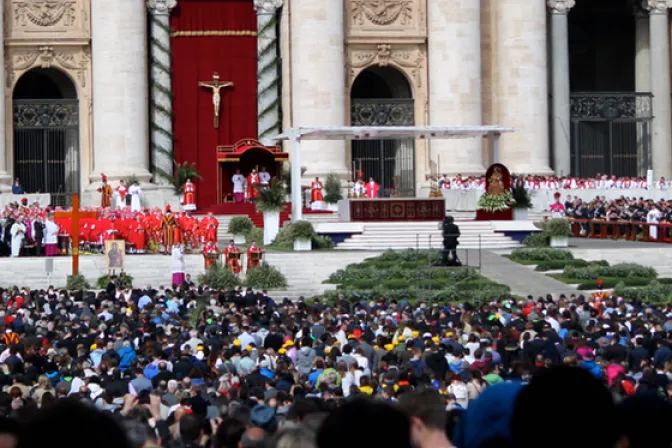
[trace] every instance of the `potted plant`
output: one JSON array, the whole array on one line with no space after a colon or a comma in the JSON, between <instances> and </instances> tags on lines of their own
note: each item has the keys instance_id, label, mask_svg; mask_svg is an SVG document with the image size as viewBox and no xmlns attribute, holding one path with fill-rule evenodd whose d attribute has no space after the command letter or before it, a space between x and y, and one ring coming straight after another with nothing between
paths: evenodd
<instances>
[{"instance_id":1,"label":"potted plant","mask_svg":"<svg viewBox=\"0 0 672 448\"><path fill-rule=\"evenodd\" d=\"M523 186L515 186L511 188L511 193L514 202L512 203L513 211L513 219L517 221L523 221L528 220L528 211L532 206L531 193Z\"/></svg>"},{"instance_id":2,"label":"potted plant","mask_svg":"<svg viewBox=\"0 0 672 448\"><path fill-rule=\"evenodd\" d=\"M571 234L571 228L568 220L563 218L555 218L547 220L543 223L542 230L544 234L550 237L550 246L554 248L564 248L568 247L568 241Z\"/></svg>"},{"instance_id":3,"label":"potted plant","mask_svg":"<svg viewBox=\"0 0 672 448\"><path fill-rule=\"evenodd\" d=\"M264 223L264 245L270 245L277 235L279 230L280 213L284 208L285 190L282 181L275 177L267 188L258 188L259 194L256 200L256 205L257 211L263 213Z\"/></svg>"},{"instance_id":4,"label":"potted plant","mask_svg":"<svg viewBox=\"0 0 672 448\"><path fill-rule=\"evenodd\" d=\"M341 179L334 173L329 173L327 176L324 189L326 193L324 197L324 201L328 209L332 211L337 211L337 207L338 201L343 199Z\"/></svg>"},{"instance_id":5,"label":"potted plant","mask_svg":"<svg viewBox=\"0 0 672 448\"><path fill-rule=\"evenodd\" d=\"M228 233L233 235L234 243L238 245L246 243L246 236L254 227L254 225L250 218L246 216L237 216L232 218L229 222L228 227Z\"/></svg>"},{"instance_id":6,"label":"potted plant","mask_svg":"<svg viewBox=\"0 0 672 448\"><path fill-rule=\"evenodd\" d=\"M293 241L294 251L312 251L312 240L316 235L312 223L305 221L298 221L293 223L288 230Z\"/></svg>"},{"instance_id":7,"label":"potted plant","mask_svg":"<svg viewBox=\"0 0 672 448\"><path fill-rule=\"evenodd\" d=\"M496 194L484 193L479 199L477 206L478 210L483 210L490 213L503 211L511 208L513 201L512 192L506 191L501 194Z\"/></svg>"}]
</instances>

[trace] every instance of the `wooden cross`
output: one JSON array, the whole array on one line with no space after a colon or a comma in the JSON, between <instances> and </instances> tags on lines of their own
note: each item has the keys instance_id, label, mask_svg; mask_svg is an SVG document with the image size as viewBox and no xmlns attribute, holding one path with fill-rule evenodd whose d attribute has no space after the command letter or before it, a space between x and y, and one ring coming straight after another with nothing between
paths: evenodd
<instances>
[{"instance_id":1,"label":"wooden cross","mask_svg":"<svg viewBox=\"0 0 672 448\"><path fill-rule=\"evenodd\" d=\"M72 194L72 210L69 212L54 212L54 218L63 219L71 219L72 221L71 229L72 251L72 274L73 276L78 274L79 262L79 220L83 218L97 218L97 212L84 212L79 210L79 194Z\"/></svg>"}]
</instances>

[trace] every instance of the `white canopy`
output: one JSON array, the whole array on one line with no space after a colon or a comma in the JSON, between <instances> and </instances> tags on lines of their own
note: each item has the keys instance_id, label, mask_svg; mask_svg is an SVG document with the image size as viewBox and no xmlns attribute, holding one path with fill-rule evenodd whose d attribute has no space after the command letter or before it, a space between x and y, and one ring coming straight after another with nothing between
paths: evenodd
<instances>
[{"instance_id":1,"label":"white canopy","mask_svg":"<svg viewBox=\"0 0 672 448\"><path fill-rule=\"evenodd\" d=\"M281 134L269 138L269 140L277 141L288 140L292 142L290 154L291 170L292 204L292 218L294 222L302 219L301 178L300 145L301 140L383 140L406 139L458 139L492 137L492 144L493 160L498 161L499 138L501 134L514 132L516 129L497 126L481 126L461 127L439 126L414 127L410 126L374 126L370 127L345 126L341 127L294 127Z\"/></svg>"},{"instance_id":2,"label":"white canopy","mask_svg":"<svg viewBox=\"0 0 672 448\"><path fill-rule=\"evenodd\" d=\"M461 139L483 137L505 133L515 132L514 128L495 126L451 127L437 126L415 127L409 126L398 126L384 127L380 126L368 127L321 127L317 128L307 127L292 128L281 134L270 138L272 140L291 140L295 138L302 140L372 140L411 139Z\"/></svg>"}]
</instances>

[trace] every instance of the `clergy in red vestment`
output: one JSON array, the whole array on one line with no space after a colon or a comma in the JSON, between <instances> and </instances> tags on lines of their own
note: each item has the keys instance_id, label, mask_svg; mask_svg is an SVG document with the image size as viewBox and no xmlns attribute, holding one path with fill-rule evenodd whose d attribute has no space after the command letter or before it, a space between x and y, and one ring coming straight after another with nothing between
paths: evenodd
<instances>
[{"instance_id":1,"label":"clergy in red vestment","mask_svg":"<svg viewBox=\"0 0 672 448\"><path fill-rule=\"evenodd\" d=\"M374 180L372 176L369 181L365 186L366 196L366 198L377 198L379 195L379 186Z\"/></svg>"},{"instance_id":2,"label":"clergy in red vestment","mask_svg":"<svg viewBox=\"0 0 672 448\"><path fill-rule=\"evenodd\" d=\"M192 211L196 210L196 186L192 183L191 179L187 179L183 187L183 192L184 196L183 203L183 209L186 211Z\"/></svg>"},{"instance_id":3,"label":"clergy in red vestment","mask_svg":"<svg viewBox=\"0 0 672 448\"><path fill-rule=\"evenodd\" d=\"M220 251L215 243L207 242L203 247L204 266L205 270L206 270L213 265L216 264Z\"/></svg>"},{"instance_id":4,"label":"clergy in red vestment","mask_svg":"<svg viewBox=\"0 0 672 448\"><path fill-rule=\"evenodd\" d=\"M315 180L311 184L311 210L319 210L323 209L324 204L324 200L322 190L323 192L324 187L323 183L319 179L319 177L315 177Z\"/></svg>"},{"instance_id":5,"label":"clergy in red vestment","mask_svg":"<svg viewBox=\"0 0 672 448\"><path fill-rule=\"evenodd\" d=\"M111 207L111 199L113 192L111 186L108 184L106 175L102 174L102 185L97 189L101 194L101 208L107 208Z\"/></svg>"},{"instance_id":6,"label":"clergy in red vestment","mask_svg":"<svg viewBox=\"0 0 672 448\"><path fill-rule=\"evenodd\" d=\"M263 255L263 249L259 248L256 241L253 241L247 250L247 270L253 267L259 267L261 263Z\"/></svg>"},{"instance_id":7,"label":"clergy in red vestment","mask_svg":"<svg viewBox=\"0 0 672 448\"><path fill-rule=\"evenodd\" d=\"M249 201L256 200L254 199L258 198L259 193L256 187L261 184L260 183L259 177L256 169L253 169L248 176L247 181L247 189L246 194Z\"/></svg>"},{"instance_id":8,"label":"clergy in red vestment","mask_svg":"<svg viewBox=\"0 0 672 448\"><path fill-rule=\"evenodd\" d=\"M225 258L227 266L230 272L236 275L240 274L242 268L240 258L240 248L236 247L232 239L229 244L224 251Z\"/></svg>"},{"instance_id":9,"label":"clergy in red vestment","mask_svg":"<svg viewBox=\"0 0 672 448\"><path fill-rule=\"evenodd\" d=\"M116 187L116 191L118 195L117 205L117 209L122 209L127 206L126 205L126 199L128 190L123 179L119 180L120 185Z\"/></svg>"},{"instance_id":10,"label":"clergy in red vestment","mask_svg":"<svg viewBox=\"0 0 672 448\"><path fill-rule=\"evenodd\" d=\"M201 223L203 227L204 237L205 237L204 241L217 242L217 231L219 222L214 216L211 212L204 218L203 218Z\"/></svg>"},{"instance_id":11,"label":"clergy in red vestment","mask_svg":"<svg viewBox=\"0 0 672 448\"><path fill-rule=\"evenodd\" d=\"M133 236L135 247L136 253L140 254L144 254L146 249L147 239L147 232L145 226L142 221L142 218L138 216L136 219L136 223L133 227Z\"/></svg>"}]
</instances>

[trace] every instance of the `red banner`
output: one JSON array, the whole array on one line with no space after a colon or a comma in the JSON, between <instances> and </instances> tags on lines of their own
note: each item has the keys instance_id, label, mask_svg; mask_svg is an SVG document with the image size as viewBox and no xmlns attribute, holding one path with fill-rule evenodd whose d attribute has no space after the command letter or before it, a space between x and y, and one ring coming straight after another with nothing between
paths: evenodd
<instances>
[{"instance_id":1,"label":"red banner","mask_svg":"<svg viewBox=\"0 0 672 448\"><path fill-rule=\"evenodd\" d=\"M197 181L197 205L200 210L217 203L217 145L233 145L243 138L257 138L257 60L256 15L251 0L182 0L171 14L172 44L172 74L175 150L175 156L178 162L188 161L195 163L202 179ZM221 103L219 113L219 128L214 127L213 89L199 87L198 82L211 82L216 71L219 75L221 82L232 82L233 86L220 89Z\"/></svg>"}]
</instances>

